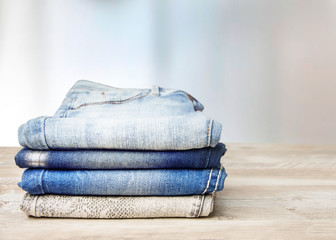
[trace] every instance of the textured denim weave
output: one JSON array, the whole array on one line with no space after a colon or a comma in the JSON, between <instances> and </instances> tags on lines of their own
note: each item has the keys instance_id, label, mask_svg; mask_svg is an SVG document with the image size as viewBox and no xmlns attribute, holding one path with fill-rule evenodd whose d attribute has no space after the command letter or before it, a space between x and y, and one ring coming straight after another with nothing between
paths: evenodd
<instances>
[{"instance_id":1,"label":"textured denim weave","mask_svg":"<svg viewBox=\"0 0 336 240\"><path fill-rule=\"evenodd\" d=\"M219 143L213 148L209 147L207 148L179 151L159 151L105 150L79 150L67 151L61 150L53 151L41 150L43 151L32 150L25 148L19 151L15 157L16 164L22 168L34 168L57 169L144 169L167 168L193 168L214 168L219 167L221 158L224 154L226 150L224 143Z\"/></svg>"},{"instance_id":2,"label":"textured denim weave","mask_svg":"<svg viewBox=\"0 0 336 240\"><path fill-rule=\"evenodd\" d=\"M27 215L37 217L81 218L146 218L169 217L193 217L208 216L213 210L215 194L203 195L181 196L157 196L133 197L127 196L123 197L117 196L80 196L58 195L31 195L27 193L19 206Z\"/></svg>"},{"instance_id":3,"label":"textured denim weave","mask_svg":"<svg viewBox=\"0 0 336 240\"><path fill-rule=\"evenodd\" d=\"M199 102L186 92L179 90L175 90L156 87L152 89L119 89L88 81L80 80L71 88L61 106L53 117L40 117L30 120L19 128L19 141L22 146L34 149L120 149L147 150L183 150L208 147L215 147L219 141L221 132L221 124L207 117L202 113L203 107Z\"/></svg>"},{"instance_id":4,"label":"textured denim weave","mask_svg":"<svg viewBox=\"0 0 336 240\"><path fill-rule=\"evenodd\" d=\"M108 195L131 196L164 196L193 195L206 194L222 190L226 175L225 170L222 166L221 168L216 168L199 170L191 169L168 169L146 170L56 170L34 169L28 169L24 171L21 182L19 184L20 187L31 194L53 194L76 195Z\"/></svg>"}]
</instances>

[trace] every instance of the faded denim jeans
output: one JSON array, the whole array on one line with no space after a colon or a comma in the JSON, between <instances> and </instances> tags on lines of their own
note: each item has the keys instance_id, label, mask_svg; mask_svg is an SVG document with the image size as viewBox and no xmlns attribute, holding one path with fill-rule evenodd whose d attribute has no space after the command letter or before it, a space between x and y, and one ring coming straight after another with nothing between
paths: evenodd
<instances>
[{"instance_id":1,"label":"faded denim jeans","mask_svg":"<svg viewBox=\"0 0 336 240\"><path fill-rule=\"evenodd\" d=\"M33 149L47 150L52 149L116 149L149 150L183 150L208 147L215 147L219 141L221 133L221 124L209 118L202 113L203 105L189 94L183 91L156 87L152 89L120 89L84 80L80 80L71 88L59 109L53 117L39 117L31 120L21 126L18 133L20 145Z\"/></svg>"},{"instance_id":2,"label":"faded denim jeans","mask_svg":"<svg viewBox=\"0 0 336 240\"><path fill-rule=\"evenodd\" d=\"M223 190L224 185L224 181L227 176L224 167L219 168L205 169L155 169L133 170L57 170L35 169L26 169L23 174L21 182L18 185L24 190L31 194L43 195L44 194L81 195L128 196L170 196L193 195L207 194Z\"/></svg>"},{"instance_id":3,"label":"faded denim jeans","mask_svg":"<svg viewBox=\"0 0 336 240\"><path fill-rule=\"evenodd\" d=\"M176 168L180 169L187 168L195 169L202 168L218 168L220 165L220 160L226 151L225 145L222 143L218 143L214 148L210 147L199 149L195 149L180 151L175 150L169 151L130 150L74 150L70 151L64 150L59 150L55 151L49 150L33 150L26 148L21 149L15 156L15 160L17 165L22 168L66 169L149 169L172 168Z\"/></svg>"}]
</instances>

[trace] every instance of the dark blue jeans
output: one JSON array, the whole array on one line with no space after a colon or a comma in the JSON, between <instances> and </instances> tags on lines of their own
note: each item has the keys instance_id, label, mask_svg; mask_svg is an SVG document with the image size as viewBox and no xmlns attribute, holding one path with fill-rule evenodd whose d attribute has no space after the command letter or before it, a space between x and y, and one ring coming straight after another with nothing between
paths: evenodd
<instances>
[{"instance_id":1,"label":"dark blue jeans","mask_svg":"<svg viewBox=\"0 0 336 240\"><path fill-rule=\"evenodd\" d=\"M219 167L221 158L226 151L225 145L222 143L218 143L214 148L210 147L206 148L181 151L142 151L120 150L80 150L64 151L60 150L56 151L41 151L25 148L19 151L15 157L16 164L22 168L66 169L145 169L168 168L177 168L181 169L186 168L196 169L201 168L212 168Z\"/></svg>"}]
</instances>

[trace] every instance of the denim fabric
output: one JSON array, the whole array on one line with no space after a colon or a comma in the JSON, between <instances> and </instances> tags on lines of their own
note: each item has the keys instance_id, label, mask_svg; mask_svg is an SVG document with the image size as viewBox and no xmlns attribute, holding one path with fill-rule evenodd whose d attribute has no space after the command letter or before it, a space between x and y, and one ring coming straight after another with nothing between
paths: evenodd
<instances>
[{"instance_id":1,"label":"denim fabric","mask_svg":"<svg viewBox=\"0 0 336 240\"><path fill-rule=\"evenodd\" d=\"M194 217L207 216L212 212L214 203L214 194L206 195L180 196L156 196L137 197L103 196L79 196L57 195L31 195L26 193L20 205L21 210L30 216L39 217L77 218L136 218L181 217Z\"/></svg>"},{"instance_id":2,"label":"denim fabric","mask_svg":"<svg viewBox=\"0 0 336 240\"><path fill-rule=\"evenodd\" d=\"M53 194L76 195L108 195L131 196L161 196L184 195L194 195L205 194L223 190L224 181L226 176L225 170L222 166L220 169L216 168L200 170L184 169L131 170L59 170L29 169L25 170L22 176L22 180L19 184L20 187L31 194Z\"/></svg>"},{"instance_id":3,"label":"denim fabric","mask_svg":"<svg viewBox=\"0 0 336 240\"><path fill-rule=\"evenodd\" d=\"M143 169L166 168L190 168L194 169L201 168L212 168L219 167L221 158L224 154L226 150L224 143L219 143L213 148L209 147L207 148L179 151L149 151L113 150L84 150L64 151L60 150L54 151L49 151L43 150L41 151L24 148L17 153L15 157L16 164L22 168L34 168L57 169Z\"/></svg>"},{"instance_id":4,"label":"denim fabric","mask_svg":"<svg viewBox=\"0 0 336 240\"><path fill-rule=\"evenodd\" d=\"M20 144L25 147L44 150L53 149L116 149L149 150L183 150L208 147L215 147L219 141L221 132L221 124L207 117L202 113L203 107L198 101L189 94L183 91L155 87L151 89L119 89L88 81L80 80L71 88L61 106L53 117L40 117L31 120L20 126L18 134Z\"/></svg>"}]
</instances>

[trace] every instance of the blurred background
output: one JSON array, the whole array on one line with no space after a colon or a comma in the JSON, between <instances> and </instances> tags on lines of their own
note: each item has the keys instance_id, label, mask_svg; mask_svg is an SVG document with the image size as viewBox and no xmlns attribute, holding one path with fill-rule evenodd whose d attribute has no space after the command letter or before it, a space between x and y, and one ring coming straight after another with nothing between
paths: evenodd
<instances>
[{"instance_id":1,"label":"blurred background","mask_svg":"<svg viewBox=\"0 0 336 240\"><path fill-rule=\"evenodd\" d=\"M336 144L336 0L213 0L209 1L187 0L147 0L143 1L115 0L0 0L0 107L1 113L0 136L0 146L18 146L17 130L20 125L30 119L43 115L54 115L70 87L79 79L86 79L118 87L130 87L149 88L153 84L187 91L205 105L205 113L223 123L222 142L288 143L301 144Z\"/></svg>"}]
</instances>

